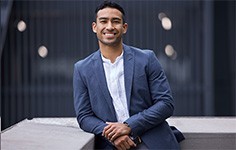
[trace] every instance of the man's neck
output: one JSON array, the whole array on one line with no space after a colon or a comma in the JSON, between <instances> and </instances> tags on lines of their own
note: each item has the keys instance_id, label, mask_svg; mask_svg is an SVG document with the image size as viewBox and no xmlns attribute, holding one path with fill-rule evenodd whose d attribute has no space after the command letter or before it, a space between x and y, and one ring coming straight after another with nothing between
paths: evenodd
<instances>
[{"instance_id":1,"label":"man's neck","mask_svg":"<svg viewBox=\"0 0 236 150\"><path fill-rule=\"evenodd\" d=\"M114 63L117 57L121 55L123 48L122 44L120 44L116 46L112 46L104 45L100 44L99 47L100 45L100 49L101 53L105 58L110 59L111 63Z\"/></svg>"}]
</instances>

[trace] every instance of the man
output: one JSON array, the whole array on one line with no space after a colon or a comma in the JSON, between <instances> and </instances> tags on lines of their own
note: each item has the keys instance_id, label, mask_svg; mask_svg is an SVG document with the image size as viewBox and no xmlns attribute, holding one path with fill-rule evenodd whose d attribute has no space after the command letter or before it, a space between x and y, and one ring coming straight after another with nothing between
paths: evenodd
<instances>
[{"instance_id":1,"label":"man","mask_svg":"<svg viewBox=\"0 0 236 150\"><path fill-rule=\"evenodd\" d=\"M169 126L165 120L173 114L174 107L170 89L166 76L155 55L151 50L143 50L123 44L122 37L127 31L128 25L125 21L125 13L121 6L112 2L103 2L96 10L96 20L92 24L92 30L97 36L99 46L98 50L86 58L77 62L74 67L74 76L73 80L74 92L74 105L79 125L85 131L96 134L95 148L100 149L152 149L179 149L179 146Z\"/></svg>"}]
</instances>

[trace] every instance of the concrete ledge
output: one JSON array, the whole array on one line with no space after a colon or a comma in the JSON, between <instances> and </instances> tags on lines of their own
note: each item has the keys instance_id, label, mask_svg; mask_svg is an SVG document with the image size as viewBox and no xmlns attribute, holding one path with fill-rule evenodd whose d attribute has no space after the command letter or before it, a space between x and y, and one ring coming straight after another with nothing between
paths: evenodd
<instances>
[{"instance_id":1,"label":"concrete ledge","mask_svg":"<svg viewBox=\"0 0 236 150\"><path fill-rule=\"evenodd\" d=\"M42 119L37 118L32 120L25 120L5 130L1 134L1 146L2 150L68 150L89 149L93 149L94 141L94 135L85 132L80 129L76 126L72 126L75 122L76 124L76 120L72 118L66 118L68 119L62 118L61 119L55 118L40 118Z\"/></svg>"},{"instance_id":2,"label":"concrete ledge","mask_svg":"<svg viewBox=\"0 0 236 150\"><path fill-rule=\"evenodd\" d=\"M222 150L235 150L236 148L236 118L234 117L228 117L224 118L218 117L174 117L167 120L169 124L174 126L178 128L184 135L186 139L180 143L181 149L202 150L213 150L217 150L215 149Z\"/></svg>"},{"instance_id":3,"label":"concrete ledge","mask_svg":"<svg viewBox=\"0 0 236 150\"><path fill-rule=\"evenodd\" d=\"M25 120L5 130L1 134L1 148L4 150L10 150L14 149L21 150L50 150L55 149L60 150L69 149L67 150L89 149L93 149L94 141L94 135L83 131L78 127L77 123L75 118L35 118L31 120ZM221 118L211 117L173 117L167 120L170 125L175 127L181 131L184 135L186 139L180 143L182 149L197 149L195 150L204 149L220 149L218 150L226 149L230 150L236 149L236 117Z\"/></svg>"}]
</instances>

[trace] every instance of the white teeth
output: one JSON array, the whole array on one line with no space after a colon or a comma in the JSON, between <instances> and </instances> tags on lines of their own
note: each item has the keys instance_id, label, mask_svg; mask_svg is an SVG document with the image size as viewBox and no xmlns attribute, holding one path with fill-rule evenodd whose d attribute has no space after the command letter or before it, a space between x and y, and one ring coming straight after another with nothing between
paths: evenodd
<instances>
[{"instance_id":1,"label":"white teeth","mask_svg":"<svg viewBox=\"0 0 236 150\"><path fill-rule=\"evenodd\" d=\"M114 35L114 33L105 33L105 35Z\"/></svg>"}]
</instances>

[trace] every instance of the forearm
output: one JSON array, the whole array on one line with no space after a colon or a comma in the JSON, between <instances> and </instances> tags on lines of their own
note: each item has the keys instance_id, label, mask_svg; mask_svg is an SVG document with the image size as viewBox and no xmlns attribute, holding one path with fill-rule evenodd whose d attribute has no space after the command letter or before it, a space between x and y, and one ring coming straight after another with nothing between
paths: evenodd
<instances>
[{"instance_id":1,"label":"forearm","mask_svg":"<svg viewBox=\"0 0 236 150\"><path fill-rule=\"evenodd\" d=\"M166 103L162 101L160 101L158 102L149 108L139 113L132 116L125 121L130 127L132 132L134 135L135 136L139 136L143 134L147 130L159 125L159 124L164 122L167 118L171 116L173 113L174 108L172 103Z\"/></svg>"},{"instance_id":2,"label":"forearm","mask_svg":"<svg viewBox=\"0 0 236 150\"><path fill-rule=\"evenodd\" d=\"M101 134L103 130L106 125L106 123L102 120L96 116L95 116L93 111L92 110L87 94L81 94L79 95L75 94L75 104L74 104L77 120L80 126L80 128L87 132L93 133L99 135L97 134Z\"/></svg>"},{"instance_id":3,"label":"forearm","mask_svg":"<svg viewBox=\"0 0 236 150\"><path fill-rule=\"evenodd\" d=\"M90 116L86 117L82 118L84 119L79 119L77 116L77 120L81 129L87 132L92 133L97 135L101 135L104 128L107 124L105 123L101 120L94 116Z\"/></svg>"}]
</instances>

